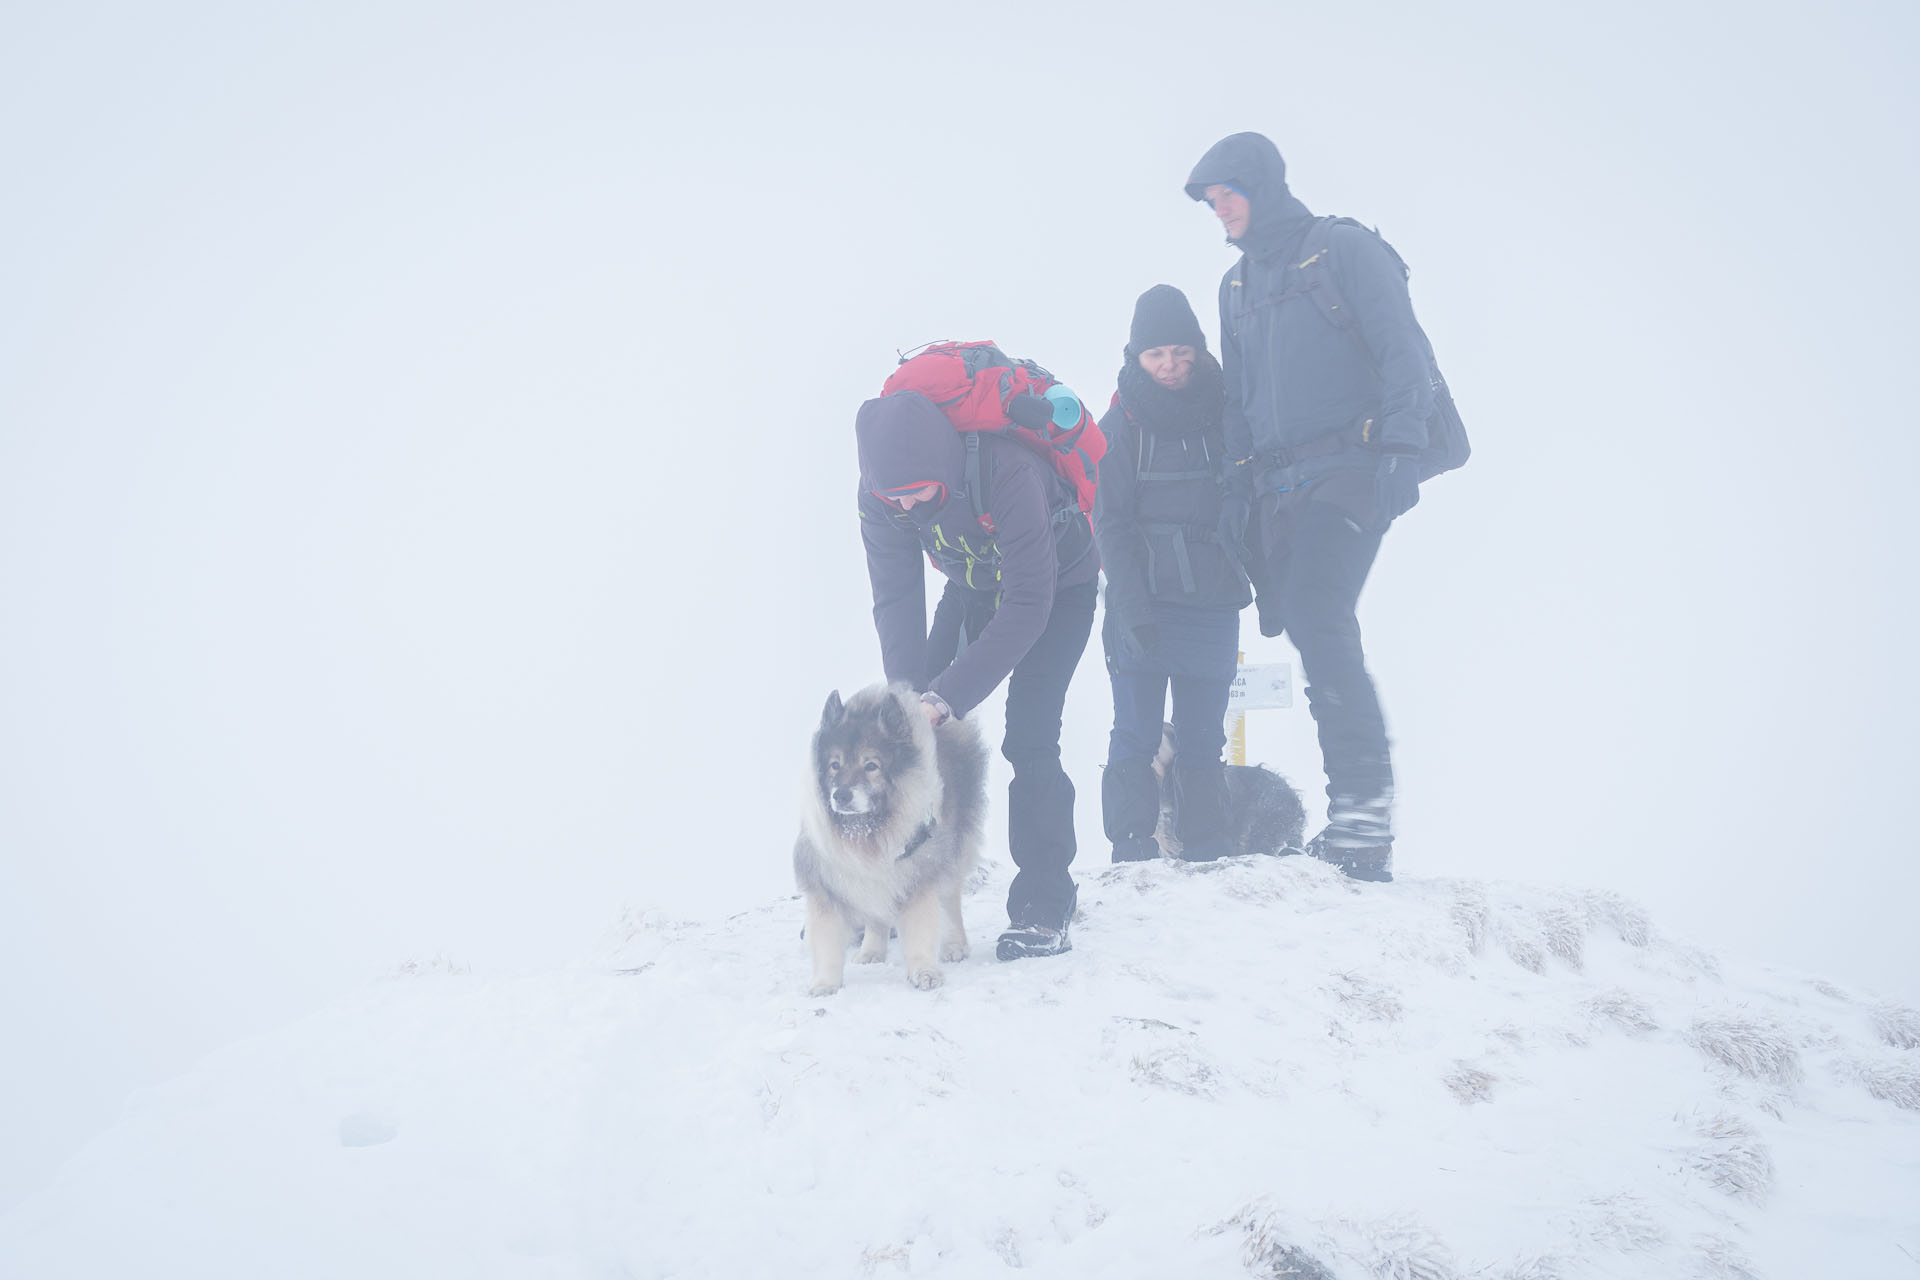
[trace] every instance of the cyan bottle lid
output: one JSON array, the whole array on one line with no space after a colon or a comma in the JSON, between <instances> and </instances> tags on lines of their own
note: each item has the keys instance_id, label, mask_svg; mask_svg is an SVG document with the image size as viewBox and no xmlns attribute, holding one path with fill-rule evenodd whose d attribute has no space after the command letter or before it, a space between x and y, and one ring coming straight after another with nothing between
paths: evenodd
<instances>
[{"instance_id":1,"label":"cyan bottle lid","mask_svg":"<svg viewBox=\"0 0 1920 1280\"><path fill-rule=\"evenodd\" d=\"M1076 395L1064 385L1055 384L1044 392L1045 398L1053 404L1053 425L1060 430L1070 430L1078 424L1082 413L1081 403Z\"/></svg>"}]
</instances>

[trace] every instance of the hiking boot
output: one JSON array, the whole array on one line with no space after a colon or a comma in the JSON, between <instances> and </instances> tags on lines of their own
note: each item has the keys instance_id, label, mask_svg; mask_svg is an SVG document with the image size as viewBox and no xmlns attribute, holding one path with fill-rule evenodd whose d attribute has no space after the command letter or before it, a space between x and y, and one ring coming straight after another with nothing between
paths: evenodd
<instances>
[{"instance_id":1,"label":"hiking boot","mask_svg":"<svg viewBox=\"0 0 1920 1280\"><path fill-rule=\"evenodd\" d=\"M1158 859L1161 851L1153 833L1159 817L1159 782L1148 761L1128 760L1109 764L1102 775L1103 829L1112 844L1112 861L1116 863Z\"/></svg>"},{"instance_id":2,"label":"hiking boot","mask_svg":"<svg viewBox=\"0 0 1920 1280\"><path fill-rule=\"evenodd\" d=\"M1372 797L1358 798L1340 795L1330 796L1327 813L1327 825L1321 834L1333 843L1345 847L1368 845L1391 844L1393 837L1391 818L1393 799L1389 791Z\"/></svg>"},{"instance_id":3,"label":"hiking boot","mask_svg":"<svg viewBox=\"0 0 1920 1280\"><path fill-rule=\"evenodd\" d=\"M1375 882L1392 882L1392 841L1376 842L1330 826L1308 841L1305 853L1336 866L1350 879Z\"/></svg>"},{"instance_id":4,"label":"hiking boot","mask_svg":"<svg viewBox=\"0 0 1920 1280\"><path fill-rule=\"evenodd\" d=\"M999 961L1010 961L1022 958L1057 955L1071 950L1068 927L1064 923L1058 928L1037 924L1014 925L1000 935L995 949Z\"/></svg>"},{"instance_id":5,"label":"hiking boot","mask_svg":"<svg viewBox=\"0 0 1920 1280\"><path fill-rule=\"evenodd\" d=\"M1064 909L1043 907L1030 903L1024 906L1010 905L1011 925L998 939L996 953L998 960L1005 961L1035 956L1057 955L1070 950L1069 927L1077 906L1077 886L1071 886Z\"/></svg>"}]
</instances>

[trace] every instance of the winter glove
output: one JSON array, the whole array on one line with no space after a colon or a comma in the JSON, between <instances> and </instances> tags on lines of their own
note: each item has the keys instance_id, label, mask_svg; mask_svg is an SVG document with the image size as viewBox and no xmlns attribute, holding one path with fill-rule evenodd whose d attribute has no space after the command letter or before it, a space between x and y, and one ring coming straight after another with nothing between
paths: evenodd
<instances>
[{"instance_id":1,"label":"winter glove","mask_svg":"<svg viewBox=\"0 0 1920 1280\"><path fill-rule=\"evenodd\" d=\"M1053 423L1053 404L1043 397L1031 395L1019 395L1008 399L1006 406L1007 417L1015 424L1037 431L1043 431Z\"/></svg>"},{"instance_id":2,"label":"winter glove","mask_svg":"<svg viewBox=\"0 0 1920 1280\"><path fill-rule=\"evenodd\" d=\"M1384 533L1393 521L1417 504L1419 500L1417 458L1414 452L1390 450L1382 453L1376 473L1374 489L1374 504L1375 518L1369 532Z\"/></svg>"},{"instance_id":3,"label":"winter glove","mask_svg":"<svg viewBox=\"0 0 1920 1280\"><path fill-rule=\"evenodd\" d=\"M1230 487L1223 497L1216 527L1216 534L1227 553L1237 561L1242 558L1242 548L1251 512L1251 505L1249 499Z\"/></svg>"},{"instance_id":4,"label":"winter glove","mask_svg":"<svg viewBox=\"0 0 1920 1280\"><path fill-rule=\"evenodd\" d=\"M1129 610L1115 612L1110 609L1103 624L1102 637L1109 674L1117 674L1123 667L1150 662L1158 648L1159 642L1158 628L1150 612Z\"/></svg>"},{"instance_id":5,"label":"winter glove","mask_svg":"<svg viewBox=\"0 0 1920 1280\"><path fill-rule=\"evenodd\" d=\"M1159 648L1160 641L1156 622L1150 621L1122 629L1123 647L1129 659L1136 662L1149 662L1153 660Z\"/></svg>"},{"instance_id":6,"label":"winter glove","mask_svg":"<svg viewBox=\"0 0 1920 1280\"><path fill-rule=\"evenodd\" d=\"M1242 559L1242 548L1250 513L1250 506L1243 497L1230 493L1223 499L1215 531L1222 546L1235 561Z\"/></svg>"},{"instance_id":7,"label":"winter glove","mask_svg":"<svg viewBox=\"0 0 1920 1280\"><path fill-rule=\"evenodd\" d=\"M1244 541L1252 510L1254 489L1252 463L1242 466L1229 465L1221 482L1223 494L1220 512L1216 527L1216 533L1223 546L1236 561L1241 560Z\"/></svg>"}]
</instances>

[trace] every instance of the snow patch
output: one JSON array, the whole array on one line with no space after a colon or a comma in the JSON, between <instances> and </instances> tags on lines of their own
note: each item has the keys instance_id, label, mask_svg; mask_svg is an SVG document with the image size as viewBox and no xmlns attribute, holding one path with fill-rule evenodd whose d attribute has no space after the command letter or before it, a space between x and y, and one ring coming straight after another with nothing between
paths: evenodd
<instances>
[{"instance_id":1,"label":"snow patch","mask_svg":"<svg viewBox=\"0 0 1920 1280\"><path fill-rule=\"evenodd\" d=\"M1920 1138L1920 1088L1901 1010L1722 965L1606 894L1442 880L1359 886L1309 858L1144 863L1084 872L1072 953L1004 965L991 959L1006 868L966 903L976 952L931 993L864 966L832 1000L809 999L802 903L786 895L713 923L628 909L578 967L503 980L429 962L411 974L455 981L386 981L278 1033L230 1047L139 1102L45 1191L0 1220L0 1275L69 1280L119 1274L226 1276L698 1277L781 1276L1233 1275L1339 1280L1551 1280L1885 1274L1920 1237L1910 1173Z\"/></svg>"},{"instance_id":2,"label":"snow patch","mask_svg":"<svg viewBox=\"0 0 1920 1280\"><path fill-rule=\"evenodd\" d=\"M1871 1016L1875 1032L1883 1042L1890 1046L1901 1049L1920 1049L1920 1010L1889 1004L1879 1004L1873 1010Z\"/></svg>"},{"instance_id":3,"label":"snow patch","mask_svg":"<svg viewBox=\"0 0 1920 1280\"><path fill-rule=\"evenodd\" d=\"M1854 1058L1844 1062L1839 1070L1842 1076L1858 1083L1873 1097L1908 1111L1920 1111L1920 1064L1910 1060L1887 1061L1864 1058Z\"/></svg>"},{"instance_id":4,"label":"snow patch","mask_svg":"<svg viewBox=\"0 0 1920 1280\"><path fill-rule=\"evenodd\" d=\"M1790 1036L1780 1024L1772 1019L1743 1012L1732 1012L1695 1019L1688 1038L1704 1056L1748 1078L1781 1086L1790 1086L1800 1081L1804 1074L1799 1054Z\"/></svg>"},{"instance_id":5,"label":"snow patch","mask_svg":"<svg viewBox=\"0 0 1920 1280\"><path fill-rule=\"evenodd\" d=\"M356 1112L341 1119L339 1126L340 1142L343 1147L368 1147L381 1145L393 1140L398 1134L397 1126L390 1120L382 1116L367 1112Z\"/></svg>"},{"instance_id":6,"label":"snow patch","mask_svg":"<svg viewBox=\"0 0 1920 1280\"><path fill-rule=\"evenodd\" d=\"M1696 1115L1685 1121L1700 1142L1688 1152L1687 1165L1711 1186L1726 1194L1759 1203L1773 1185L1775 1170L1771 1154L1754 1125L1738 1115L1721 1112L1711 1115Z\"/></svg>"}]
</instances>

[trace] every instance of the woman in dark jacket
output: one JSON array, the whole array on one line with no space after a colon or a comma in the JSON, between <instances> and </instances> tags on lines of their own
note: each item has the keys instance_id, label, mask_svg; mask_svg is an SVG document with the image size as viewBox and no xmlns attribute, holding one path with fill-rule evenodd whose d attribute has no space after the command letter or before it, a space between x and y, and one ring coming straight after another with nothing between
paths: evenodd
<instances>
[{"instance_id":1,"label":"woman in dark jacket","mask_svg":"<svg viewBox=\"0 0 1920 1280\"><path fill-rule=\"evenodd\" d=\"M1160 788L1152 763L1160 748L1170 685L1176 752L1171 767L1176 837L1187 860L1211 860L1228 852L1228 799L1222 754L1228 692L1237 667L1239 613L1252 599L1247 577L1218 534L1224 497L1223 376L1184 294L1159 284L1138 299L1114 404L1100 423L1109 443L1099 473L1093 521L1107 581L1103 641L1114 697L1114 721L1102 788L1103 820L1117 862L1155 857Z\"/></svg>"}]
</instances>

